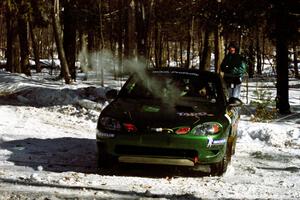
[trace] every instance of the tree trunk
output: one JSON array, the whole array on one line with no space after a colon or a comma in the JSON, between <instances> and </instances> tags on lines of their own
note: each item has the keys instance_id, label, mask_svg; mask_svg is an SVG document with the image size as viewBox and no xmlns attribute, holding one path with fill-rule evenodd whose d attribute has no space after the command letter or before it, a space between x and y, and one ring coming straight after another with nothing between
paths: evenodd
<instances>
[{"instance_id":1,"label":"tree trunk","mask_svg":"<svg viewBox=\"0 0 300 200\"><path fill-rule=\"evenodd\" d=\"M93 63L92 56L95 51L96 48L95 47L96 42L95 39L95 32L93 30L89 30L88 32L87 39L87 43L88 59L88 70L92 70L93 68Z\"/></svg>"},{"instance_id":2,"label":"tree trunk","mask_svg":"<svg viewBox=\"0 0 300 200\"><path fill-rule=\"evenodd\" d=\"M297 48L296 44L293 45L294 55L294 59L293 63L294 61L294 66L295 76L296 78L300 78L299 76L298 65L298 55Z\"/></svg>"},{"instance_id":3,"label":"tree trunk","mask_svg":"<svg viewBox=\"0 0 300 200\"><path fill-rule=\"evenodd\" d=\"M155 29L155 63L156 67L162 67L162 39L161 30L161 26L160 22L156 22Z\"/></svg>"},{"instance_id":4,"label":"tree trunk","mask_svg":"<svg viewBox=\"0 0 300 200\"><path fill-rule=\"evenodd\" d=\"M191 59L191 46L193 33L194 23L194 16L193 16L190 21L189 24L188 32L187 45L187 59L185 65L186 68L189 68L190 67Z\"/></svg>"},{"instance_id":5,"label":"tree trunk","mask_svg":"<svg viewBox=\"0 0 300 200\"><path fill-rule=\"evenodd\" d=\"M249 47L249 52L248 69L249 78L253 78L254 76L255 60L255 54L254 50L253 41L252 41Z\"/></svg>"},{"instance_id":6,"label":"tree trunk","mask_svg":"<svg viewBox=\"0 0 300 200\"><path fill-rule=\"evenodd\" d=\"M202 46L203 42L202 43L203 38L201 29L199 27L198 32L198 49L199 65L199 69L201 69L202 63L202 54L203 50ZM200 26L200 21L198 25Z\"/></svg>"},{"instance_id":7,"label":"tree trunk","mask_svg":"<svg viewBox=\"0 0 300 200\"><path fill-rule=\"evenodd\" d=\"M221 5L222 7L221 1L217 1L217 19L217 23L215 27L214 34L214 46L215 60L214 64L215 72L218 73L220 72L220 69L222 61L224 57L224 50L223 46L224 44L223 37L221 34L222 28L223 28L221 24L221 19L219 15L221 12Z\"/></svg>"},{"instance_id":8,"label":"tree trunk","mask_svg":"<svg viewBox=\"0 0 300 200\"><path fill-rule=\"evenodd\" d=\"M113 12L112 7L112 3L113 2L109 1L108 6L109 13L109 17L111 20L110 19L109 33L110 49L113 54L115 54L116 47L115 42L116 41L113 35L114 25L114 21L112 20L112 16L113 17L111 13Z\"/></svg>"},{"instance_id":9,"label":"tree trunk","mask_svg":"<svg viewBox=\"0 0 300 200\"><path fill-rule=\"evenodd\" d=\"M200 67L201 70L209 71L210 69L211 52L211 47L209 43L210 33L211 32L207 29L206 28L204 39L204 45L202 54L201 58L202 56L202 61Z\"/></svg>"},{"instance_id":10,"label":"tree trunk","mask_svg":"<svg viewBox=\"0 0 300 200\"><path fill-rule=\"evenodd\" d=\"M220 47L219 42L220 42L219 39L219 28L217 25L214 33L214 49L215 57L214 64L215 72L219 72L220 67L219 64L220 58L219 45Z\"/></svg>"},{"instance_id":11,"label":"tree trunk","mask_svg":"<svg viewBox=\"0 0 300 200\"><path fill-rule=\"evenodd\" d=\"M31 75L29 63L29 42L28 44L29 36L29 32L27 19L26 21L23 16L19 16L18 23L18 30L20 45L21 64L21 72L29 76Z\"/></svg>"},{"instance_id":12,"label":"tree trunk","mask_svg":"<svg viewBox=\"0 0 300 200\"><path fill-rule=\"evenodd\" d=\"M281 39L277 39L276 48L276 61L277 81L277 98L278 102L277 107L278 108L280 113L283 114L290 114L289 95L288 72L288 46L286 42L287 41L282 41Z\"/></svg>"},{"instance_id":13,"label":"tree trunk","mask_svg":"<svg viewBox=\"0 0 300 200\"><path fill-rule=\"evenodd\" d=\"M174 60L176 64L176 68L177 67L178 59L178 48L176 40L174 43Z\"/></svg>"},{"instance_id":14,"label":"tree trunk","mask_svg":"<svg viewBox=\"0 0 300 200\"><path fill-rule=\"evenodd\" d=\"M195 69L196 65L195 67L195 58L197 59L197 56L195 57L196 47L195 38L196 38L194 34L195 30L194 32L195 20L193 23L193 29L192 42L191 46L192 46L191 50L192 54L191 61L191 65L192 69Z\"/></svg>"},{"instance_id":15,"label":"tree trunk","mask_svg":"<svg viewBox=\"0 0 300 200\"><path fill-rule=\"evenodd\" d=\"M260 36L259 32L260 30L257 24L256 31L256 55L257 67L256 65L257 69L257 74L261 75L262 73L262 63L261 58L260 43Z\"/></svg>"},{"instance_id":16,"label":"tree trunk","mask_svg":"<svg viewBox=\"0 0 300 200\"><path fill-rule=\"evenodd\" d=\"M40 60L39 51L39 47L36 35L35 36L33 24L31 20L29 20L29 28L31 37L32 45L34 56L35 63L36 69L36 71L37 73L41 72L41 65L39 61Z\"/></svg>"},{"instance_id":17,"label":"tree trunk","mask_svg":"<svg viewBox=\"0 0 300 200\"><path fill-rule=\"evenodd\" d=\"M0 27L3 27L1 31L0 29L0 46L2 47L6 46L6 31L4 27L5 21L5 15L3 14L1 14L0 19ZM6 53L4 52L6 51L2 52L2 53Z\"/></svg>"},{"instance_id":18,"label":"tree trunk","mask_svg":"<svg viewBox=\"0 0 300 200\"><path fill-rule=\"evenodd\" d=\"M217 26L214 33L214 41L215 63L214 61L215 68L215 72L220 72L220 66L222 61L224 57L224 53L223 44L224 46L223 38L220 33L222 28L221 25L217 25Z\"/></svg>"},{"instance_id":19,"label":"tree trunk","mask_svg":"<svg viewBox=\"0 0 300 200\"><path fill-rule=\"evenodd\" d=\"M137 42L137 50L138 56L144 59L147 57L148 53L148 36L150 16L151 8L151 4L147 1L138 1L136 0L135 6L136 4L135 11L136 22Z\"/></svg>"},{"instance_id":20,"label":"tree trunk","mask_svg":"<svg viewBox=\"0 0 300 200\"><path fill-rule=\"evenodd\" d=\"M7 46L6 55L7 61L6 66L6 70L13 73L18 72L20 73L21 71L19 60L19 53L17 31L17 21L16 17L11 9L12 8L7 7L6 19L7 37Z\"/></svg>"},{"instance_id":21,"label":"tree trunk","mask_svg":"<svg viewBox=\"0 0 300 200\"><path fill-rule=\"evenodd\" d=\"M126 13L125 37L124 46L125 48L124 53L126 58L129 59L133 58L134 57L135 47L135 27L136 25L135 20L135 16L134 12L135 8L135 4L134 0L126 0L127 4L126 3L127 8Z\"/></svg>"},{"instance_id":22,"label":"tree trunk","mask_svg":"<svg viewBox=\"0 0 300 200\"><path fill-rule=\"evenodd\" d=\"M100 44L101 42L100 47L102 51L105 47L104 37L103 32L103 19L102 14L103 16L102 7L102 1L100 0L98 3L99 17L100 27L99 25L100 29L99 31L100 33ZM101 71L101 85L103 88L104 84L104 68L103 63L101 67L100 65Z\"/></svg>"},{"instance_id":23,"label":"tree trunk","mask_svg":"<svg viewBox=\"0 0 300 200\"><path fill-rule=\"evenodd\" d=\"M286 23L288 14L285 8L284 7L284 3L280 2L280 3L275 4L276 14L276 20L275 18L276 25L275 29L276 39L276 60L277 82L277 109L278 107L280 113L283 114L290 114L289 95L288 70L288 30L287 23Z\"/></svg>"},{"instance_id":24,"label":"tree trunk","mask_svg":"<svg viewBox=\"0 0 300 200\"><path fill-rule=\"evenodd\" d=\"M66 59L65 54L63 47L63 43L62 40L60 23L59 16L59 0L54 0L53 2L52 15L51 13L52 19L53 29L56 43L58 54L60 60L62 71L62 75L64 76L65 82L66 84L70 84L71 80L68 64Z\"/></svg>"},{"instance_id":25,"label":"tree trunk","mask_svg":"<svg viewBox=\"0 0 300 200\"><path fill-rule=\"evenodd\" d=\"M64 5L63 21L64 25L63 34L63 46L66 58L70 73L71 73L71 77L75 82L76 80L76 68L75 64L76 60L76 21L73 10L75 9L71 4L70 2L66 2L65 7Z\"/></svg>"},{"instance_id":26,"label":"tree trunk","mask_svg":"<svg viewBox=\"0 0 300 200\"><path fill-rule=\"evenodd\" d=\"M124 18L124 0L119 0L119 11L118 16L119 20L118 33L117 44L118 42L118 67L119 72L122 72L123 70L123 37ZM125 44L124 45L125 47ZM125 55L125 52L124 53Z\"/></svg>"},{"instance_id":27,"label":"tree trunk","mask_svg":"<svg viewBox=\"0 0 300 200\"><path fill-rule=\"evenodd\" d=\"M167 67L170 67L170 61L171 63L170 54L170 50L169 41L167 41Z\"/></svg>"},{"instance_id":28,"label":"tree trunk","mask_svg":"<svg viewBox=\"0 0 300 200\"><path fill-rule=\"evenodd\" d=\"M265 43L265 37L263 33L262 40L262 72L264 70L265 60L265 45L266 41Z\"/></svg>"},{"instance_id":29,"label":"tree trunk","mask_svg":"<svg viewBox=\"0 0 300 200\"><path fill-rule=\"evenodd\" d=\"M180 66L181 68L184 64L183 55L183 42L181 37L180 40L179 46L180 50Z\"/></svg>"}]
</instances>

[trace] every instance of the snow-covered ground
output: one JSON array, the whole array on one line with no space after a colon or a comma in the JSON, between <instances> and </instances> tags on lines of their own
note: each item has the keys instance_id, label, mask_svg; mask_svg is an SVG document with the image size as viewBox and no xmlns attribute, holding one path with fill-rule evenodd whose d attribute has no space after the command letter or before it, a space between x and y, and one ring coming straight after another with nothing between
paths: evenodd
<instances>
[{"instance_id":1,"label":"snow-covered ground","mask_svg":"<svg viewBox=\"0 0 300 200\"><path fill-rule=\"evenodd\" d=\"M107 104L104 95L108 88L119 88L124 81L114 81L111 77L105 80L105 86L101 87L99 81L93 80L84 81L80 80L70 85L66 85L61 81L52 81L45 75L35 74L32 78L0 71L0 199L63 199L67 198L92 199L126 198L135 199L193 199L197 198L212 199L220 198L251 199L300 199L300 80L291 80L290 102L293 113L288 116L279 116L275 119L266 123L253 122L249 120L254 110L250 105L245 105L239 126L239 137L235 154L226 174L220 177L213 177L202 174L197 176L177 168L139 165L126 165L106 171L96 171L95 131L97 118L103 107ZM272 97L276 92L272 79L257 79L258 83L252 80L248 80L248 94L245 82L243 86L242 95L243 102L250 102L258 97L253 92L265 87Z\"/></svg>"}]
</instances>

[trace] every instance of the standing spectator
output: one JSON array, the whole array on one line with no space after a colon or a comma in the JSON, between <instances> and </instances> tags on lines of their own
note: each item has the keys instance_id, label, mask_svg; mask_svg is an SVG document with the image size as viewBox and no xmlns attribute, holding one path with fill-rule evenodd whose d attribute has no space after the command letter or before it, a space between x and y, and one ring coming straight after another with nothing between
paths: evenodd
<instances>
[{"instance_id":1,"label":"standing spectator","mask_svg":"<svg viewBox=\"0 0 300 200\"><path fill-rule=\"evenodd\" d=\"M223 76L226 83L228 89L229 97L233 97L240 98L241 87L242 79L244 75L246 72L246 65L243 58L242 57L238 52L238 48L232 43L231 43L228 48L228 53L223 60L221 64L221 75Z\"/></svg>"}]
</instances>

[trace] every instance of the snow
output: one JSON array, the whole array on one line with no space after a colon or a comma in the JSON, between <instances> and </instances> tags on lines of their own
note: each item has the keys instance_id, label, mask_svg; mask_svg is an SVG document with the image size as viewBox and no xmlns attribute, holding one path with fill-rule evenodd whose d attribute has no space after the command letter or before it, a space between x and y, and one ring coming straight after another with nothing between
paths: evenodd
<instances>
[{"instance_id":1,"label":"snow","mask_svg":"<svg viewBox=\"0 0 300 200\"><path fill-rule=\"evenodd\" d=\"M81 79L70 85L66 85L61 81L52 81L48 75L35 74L31 77L0 71L0 199L46 199L85 198L90 199L101 198L106 199L111 198L150 199L154 198L165 199L193 199L197 198L212 199L222 198L235 199L300 199L300 95L299 80L291 79L290 102L293 113L287 116L279 116L275 119L268 122L256 122L250 121L254 108L249 104L244 105L248 109L241 114L236 152L226 173L220 177L215 177L204 174L194 174L175 167L135 165L122 165L106 171L96 171L96 152L95 141L96 121L101 111L108 103L105 98L105 92L111 88L120 89L123 81L116 81L107 73L103 88L98 80L94 79L94 74L79 74L79 79L88 75L88 80ZM276 93L274 86L274 79L248 81L248 98L246 92L246 83L243 83L242 100L249 103L258 98L253 91L266 87L273 97Z\"/></svg>"}]
</instances>

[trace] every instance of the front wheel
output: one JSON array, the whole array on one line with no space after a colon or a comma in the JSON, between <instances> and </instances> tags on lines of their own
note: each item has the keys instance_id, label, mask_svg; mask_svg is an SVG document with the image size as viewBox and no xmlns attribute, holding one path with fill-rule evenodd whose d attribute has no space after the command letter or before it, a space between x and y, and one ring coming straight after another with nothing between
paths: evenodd
<instances>
[{"instance_id":1,"label":"front wheel","mask_svg":"<svg viewBox=\"0 0 300 200\"><path fill-rule=\"evenodd\" d=\"M97 146L98 153L97 156L97 167L100 169L108 169L115 165L115 158L107 153L105 144L101 143L98 143Z\"/></svg>"},{"instance_id":2,"label":"front wheel","mask_svg":"<svg viewBox=\"0 0 300 200\"><path fill-rule=\"evenodd\" d=\"M231 160L232 155L236 154L235 153L236 143L237 138L236 136L234 137L229 137L227 147L226 153L227 153L228 162L232 161Z\"/></svg>"},{"instance_id":3,"label":"front wheel","mask_svg":"<svg viewBox=\"0 0 300 200\"><path fill-rule=\"evenodd\" d=\"M231 153L231 155L235 155L236 144L237 140L237 136L235 136L233 140L231 150L232 148Z\"/></svg>"},{"instance_id":4,"label":"front wheel","mask_svg":"<svg viewBox=\"0 0 300 200\"><path fill-rule=\"evenodd\" d=\"M226 149L226 153L225 153L223 158L222 161L211 166L211 174L214 175L219 176L223 175L226 171L229 163L230 162L231 154L229 149L232 147L227 146Z\"/></svg>"}]
</instances>

